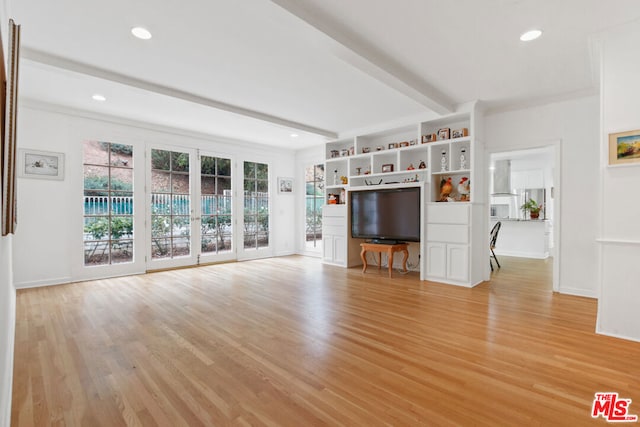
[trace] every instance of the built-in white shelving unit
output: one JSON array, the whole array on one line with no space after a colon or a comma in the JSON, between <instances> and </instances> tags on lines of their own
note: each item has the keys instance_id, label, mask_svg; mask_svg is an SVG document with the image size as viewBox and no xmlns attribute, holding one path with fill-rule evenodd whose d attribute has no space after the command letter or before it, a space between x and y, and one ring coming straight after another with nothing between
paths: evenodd
<instances>
[{"instance_id":1,"label":"built-in white shelving unit","mask_svg":"<svg viewBox=\"0 0 640 427\"><path fill-rule=\"evenodd\" d=\"M488 263L483 223L486 216L484 198L478 191L484 175L480 164L483 160L481 145L476 136L477 111L474 104L469 110L436 119L336 140L326 144L325 174L327 203L334 203L325 206L323 233L325 244L325 262L347 267L359 265L359 240L350 238L349 192L381 188L400 188L408 186L423 186L422 240L420 244L420 278L465 286L472 286L482 281L484 269L482 263Z\"/></svg>"}]
</instances>

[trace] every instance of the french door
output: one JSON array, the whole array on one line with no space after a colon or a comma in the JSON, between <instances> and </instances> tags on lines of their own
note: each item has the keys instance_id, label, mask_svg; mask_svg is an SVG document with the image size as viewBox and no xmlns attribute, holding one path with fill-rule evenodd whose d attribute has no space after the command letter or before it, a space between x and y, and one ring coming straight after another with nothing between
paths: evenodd
<instances>
[{"instance_id":1,"label":"french door","mask_svg":"<svg viewBox=\"0 0 640 427\"><path fill-rule=\"evenodd\" d=\"M147 228L147 270L154 270L195 265L205 262L221 261L235 258L232 186L232 163L231 159L179 147L155 146L149 149L148 154L147 195L148 199Z\"/></svg>"}]
</instances>

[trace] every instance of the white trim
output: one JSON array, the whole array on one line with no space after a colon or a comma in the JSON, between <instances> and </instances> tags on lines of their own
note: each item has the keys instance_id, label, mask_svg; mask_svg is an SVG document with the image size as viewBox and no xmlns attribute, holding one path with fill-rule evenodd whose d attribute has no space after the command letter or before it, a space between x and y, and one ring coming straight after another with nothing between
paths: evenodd
<instances>
[{"instance_id":1,"label":"white trim","mask_svg":"<svg viewBox=\"0 0 640 427\"><path fill-rule=\"evenodd\" d=\"M591 290L587 291L587 290L569 287L561 287L561 288L558 292L562 293L563 294L571 295L581 297L585 297L589 298L598 299L597 291Z\"/></svg>"},{"instance_id":2,"label":"white trim","mask_svg":"<svg viewBox=\"0 0 640 427\"><path fill-rule=\"evenodd\" d=\"M74 280L69 276L47 279L17 283L15 283L15 289L25 289L41 287L59 285L67 284L72 282ZM105 276L103 275L98 278L104 278ZM115 276L107 276L110 277L117 277Z\"/></svg>"},{"instance_id":3,"label":"white trim","mask_svg":"<svg viewBox=\"0 0 640 427\"><path fill-rule=\"evenodd\" d=\"M625 335L619 334L607 333L602 331L599 325L597 325L596 329L596 333L601 335L608 336L616 338L621 339L637 342L640 342L640 340L636 337L630 337Z\"/></svg>"},{"instance_id":4,"label":"white trim","mask_svg":"<svg viewBox=\"0 0 640 427\"><path fill-rule=\"evenodd\" d=\"M635 240L617 239L599 238L595 240L597 243L605 245L605 244L616 245L629 245L636 246L640 245L640 240Z\"/></svg>"},{"instance_id":5,"label":"white trim","mask_svg":"<svg viewBox=\"0 0 640 427\"><path fill-rule=\"evenodd\" d=\"M515 257L527 258L536 259L545 259L549 258L549 251L545 254L534 252L512 251L504 251L495 249L494 251L496 255L500 256Z\"/></svg>"}]
</instances>

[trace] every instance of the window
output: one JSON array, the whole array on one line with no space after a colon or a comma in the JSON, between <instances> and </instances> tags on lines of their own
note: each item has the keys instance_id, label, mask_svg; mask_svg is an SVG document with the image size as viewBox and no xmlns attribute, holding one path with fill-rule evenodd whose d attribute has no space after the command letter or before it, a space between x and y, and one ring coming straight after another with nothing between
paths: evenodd
<instances>
[{"instance_id":1,"label":"window","mask_svg":"<svg viewBox=\"0 0 640 427\"><path fill-rule=\"evenodd\" d=\"M83 148L84 190L84 266L105 265L132 262L133 258L133 146L95 141L85 141Z\"/></svg>"},{"instance_id":2,"label":"window","mask_svg":"<svg viewBox=\"0 0 640 427\"><path fill-rule=\"evenodd\" d=\"M257 249L269 246L269 197L268 164L249 162L244 162L244 249Z\"/></svg>"},{"instance_id":3,"label":"window","mask_svg":"<svg viewBox=\"0 0 640 427\"><path fill-rule=\"evenodd\" d=\"M232 194L231 171L231 159L201 156L200 160L201 166L201 253L206 254L214 254L224 252L230 252L232 248Z\"/></svg>"},{"instance_id":4,"label":"window","mask_svg":"<svg viewBox=\"0 0 640 427\"><path fill-rule=\"evenodd\" d=\"M152 149L151 154L151 249L152 259L174 258L191 255L190 243L191 212L190 205L190 174L189 153Z\"/></svg>"},{"instance_id":5,"label":"window","mask_svg":"<svg viewBox=\"0 0 640 427\"><path fill-rule=\"evenodd\" d=\"M305 223L306 249L317 248L322 240L322 215L321 208L324 203L324 164L316 164L318 165L309 166L305 169L306 205L306 218Z\"/></svg>"}]
</instances>

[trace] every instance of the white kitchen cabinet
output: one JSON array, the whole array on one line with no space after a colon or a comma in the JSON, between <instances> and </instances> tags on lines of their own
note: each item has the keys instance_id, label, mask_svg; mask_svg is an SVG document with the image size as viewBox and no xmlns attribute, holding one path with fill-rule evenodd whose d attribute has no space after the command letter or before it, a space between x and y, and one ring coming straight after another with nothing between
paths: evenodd
<instances>
[{"instance_id":1,"label":"white kitchen cabinet","mask_svg":"<svg viewBox=\"0 0 640 427\"><path fill-rule=\"evenodd\" d=\"M515 171L511 173L511 185L512 189L531 189L544 188L544 172L540 168L535 170Z\"/></svg>"}]
</instances>

